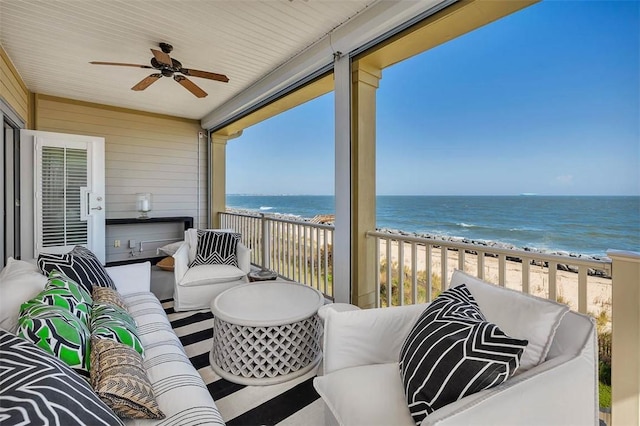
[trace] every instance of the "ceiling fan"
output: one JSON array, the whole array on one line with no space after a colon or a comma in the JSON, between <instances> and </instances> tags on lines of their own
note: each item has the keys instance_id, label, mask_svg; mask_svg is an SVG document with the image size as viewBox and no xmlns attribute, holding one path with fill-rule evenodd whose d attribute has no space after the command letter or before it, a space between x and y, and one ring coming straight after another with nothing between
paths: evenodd
<instances>
[{"instance_id":1,"label":"ceiling fan","mask_svg":"<svg viewBox=\"0 0 640 426\"><path fill-rule=\"evenodd\" d=\"M161 42L159 45L161 51L154 49L150 49L153 54L150 62L151 66L147 65L107 62L92 61L91 64L137 67L147 69L155 69L160 72L149 75L131 88L133 91L141 91L145 89L162 77L171 77L198 98L206 97L207 93L185 76L204 78L227 83L229 81L228 77L224 75L210 72L184 68L181 62L169 56L173 48L170 44Z\"/></svg>"}]
</instances>

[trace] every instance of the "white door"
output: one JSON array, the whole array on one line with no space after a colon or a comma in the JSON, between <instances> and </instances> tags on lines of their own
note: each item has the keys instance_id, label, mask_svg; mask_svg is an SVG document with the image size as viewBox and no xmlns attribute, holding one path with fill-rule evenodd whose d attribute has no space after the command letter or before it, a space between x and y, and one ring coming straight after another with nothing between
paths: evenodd
<instances>
[{"instance_id":1,"label":"white door","mask_svg":"<svg viewBox=\"0 0 640 426\"><path fill-rule=\"evenodd\" d=\"M33 137L34 155L34 258L41 252L56 253L65 253L78 244L89 248L104 265L105 261L105 181L104 138L33 131L26 131Z\"/></svg>"}]
</instances>

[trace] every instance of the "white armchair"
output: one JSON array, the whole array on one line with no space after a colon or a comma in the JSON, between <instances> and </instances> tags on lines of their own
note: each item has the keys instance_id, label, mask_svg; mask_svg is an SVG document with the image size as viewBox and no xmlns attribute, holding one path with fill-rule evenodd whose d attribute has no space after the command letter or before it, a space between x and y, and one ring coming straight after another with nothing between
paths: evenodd
<instances>
[{"instance_id":1,"label":"white armchair","mask_svg":"<svg viewBox=\"0 0 640 426\"><path fill-rule=\"evenodd\" d=\"M593 320L586 316L570 311L561 314L547 354L541 363L512 377L500 385L465 397L433 412L422 421L421 425L596 425L598 421L597 362L597 344ZM414 425L406 402L398 365L399 354L405 337L427 304L341 312L328 310L324 330L324 375L314 379L314 385L326 405L325 424L356 425ZM487 319L501 327L509 336L517 333L500 323L509 315L513 325L526 317L515 318L535 305L545 311L545 304L558 305L552 302L536 298L531 304L532 296L490 285L493 289L483 297L476 294L477 288L470 288ZM457 271L452 281L468 278ZM486 302L486 297L502 299L499 303ZM539 324L531 323L529 328L534 331Z\"/></svg>"},{"instance_id":2,"label":"white armchair","mask_svg":"<svg viewBox=\"0 0 640 426\"><path fill-rule=\"evenodd\" d=\"M212 300L223 291L236 285L248 282L247 275L250 271L250 250L240 242L237 246L237 252L238 266L214 264L198 265L190 268L189 266L195 256L196 250L197 238L195 229L189 229L185 234L185 240L173 256L174 260L174 310L180 311L208 309Z\"/></svg>"}]
</instances>

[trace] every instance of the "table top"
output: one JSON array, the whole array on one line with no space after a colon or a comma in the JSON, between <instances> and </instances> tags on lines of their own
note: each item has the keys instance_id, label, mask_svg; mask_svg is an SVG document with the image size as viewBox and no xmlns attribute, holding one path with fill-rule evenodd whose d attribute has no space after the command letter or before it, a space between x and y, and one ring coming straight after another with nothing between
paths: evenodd
<instances>
[{"instance_id":1,"label":"table top","mask_svg":"<svg viewBox=\"0 0 640 426\"><path fill-rule=\"evenodd\" d=\"M324 298L321 292L309 286L297 283L285 281L269 281L267 282L256 282L235 286L223 292L214 299L211 305L211 310L214 316L226 322L246 326L275 326L293 323L307 318L317 313L318 309L324 304Z\"/></svg>"}]
</instances>

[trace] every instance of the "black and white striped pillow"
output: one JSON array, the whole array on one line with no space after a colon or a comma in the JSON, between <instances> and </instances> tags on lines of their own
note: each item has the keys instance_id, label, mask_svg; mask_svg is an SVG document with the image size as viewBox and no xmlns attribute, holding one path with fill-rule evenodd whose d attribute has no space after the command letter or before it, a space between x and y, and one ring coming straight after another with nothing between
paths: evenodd
<instances>
[{"instance_id":1,"label":"black and white striped pillow","mask_svg":"<svg viewBox=\"0 0 640 426\"><path fill-rule=\"evenodd\" d=\"M195 258L188 267L207 264L222 264L238 266L237 255L237 245L240 241L240 234L236 233L226 232L206 231L198 230L197 250Z\"/></svg>"},{"instance_id":2,"label":"black and white striped pillow","mask_svg":"<svg viewBox=\"0 0 640 426\"><path fill-rule=\"evenodd\" d=\"M0 329L0 405L0 417L3 425L28 424L67 425L75 424L98 425L123 425L122 421L107 405L103 403L90 387L88 381L75 373L61 361L43 351L31 343L10 333Z\"/></svg>"},{"instance_id":3,"label":"black and white striped pillow","mask_svg":"<svg viewBox=\"0 0 640 426\"><path fill-rule=\"evenodd\" d=\"M77 246L69 252L64 254L41 253L38 258L38 265L41 271L47 275L54 270L58 270L77 283L83 286L87 292L91 293L93 285L104 287L114 288L116 287L97 257L87 248L81 246Z\"/></svg>"},{"instance_id":4,"label":"black and white striped pillow","mask_svg":"<svg viewBox=\"0 0 640 426\"><path fill-rule=\"evenodd\" d=\"M519 366L521 356L528 342L507 336L494 324L488 323L465 284L446 290L433 301L421 315L407 337L401 349L399 366L407 403L413 418L418 425L429 414L441 407L472 394L495 386L503 382L514 373Z\"/></svg>"}]
</instances>

